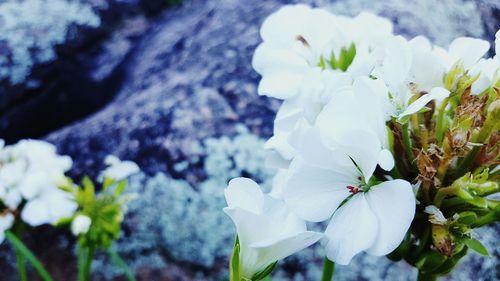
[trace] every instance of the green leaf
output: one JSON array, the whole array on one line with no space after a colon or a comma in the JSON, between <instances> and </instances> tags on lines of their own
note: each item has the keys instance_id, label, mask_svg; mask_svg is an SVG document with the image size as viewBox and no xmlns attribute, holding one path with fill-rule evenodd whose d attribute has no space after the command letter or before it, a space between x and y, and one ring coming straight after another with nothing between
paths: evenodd
<instances>
[{"instance_id":1,"label":"green leaf","mask_svg":"<svg viewBox=\"0 0 500 281\"><path fill-rule=\"evenodd\" d=\"M42 279L42 280L47 281L53 281L52 277L50 275L45 269L41 263L34 255L24 244L21 240L14 235L10 230L6 230L8 231L5 231L5 237L14 247L17 251L25 257L36 270Z\"/></svg>"},{"instance_id":2,"label":"green leaf","mask_svg":"<svg viewBox=\"0 0 500 281\"><path fill-rule=\"evenodd\" d=\"M118 253L111 248L109 249L108 250L108 254L109 254L112 261L122 270L129 281L136 281L136 280L133 274L125 262L119 255Z\"/></svg>"},{"instance_id":3,"label":"green leaf","mask_svg":"<svg viewBox=\"0 0 500 281\"><path fill-rule=\"evenodd\" d=\"M472 238L468 239L464 239L464 242L467 247L473 250L481 255L486 256L490 256L490 255L488 251L481 242L476 239Z\"/></svg>"}]
</instances>

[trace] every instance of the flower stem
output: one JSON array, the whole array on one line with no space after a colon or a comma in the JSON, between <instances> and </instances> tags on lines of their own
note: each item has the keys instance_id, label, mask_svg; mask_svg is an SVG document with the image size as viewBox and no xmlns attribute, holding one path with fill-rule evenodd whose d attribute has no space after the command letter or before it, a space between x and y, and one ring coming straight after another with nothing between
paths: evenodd
<instances>
[{"instance_id":1,"label":"flower stem","mask_svg":"<svg viewBox=\"0 0 500 281\"><path fill-rule=\"evenodd\" d=\"M437 280L437 275L422 273L424 272L419 271L418 274L417 281L433 281Z\"/></svg>"},{"instance_id":2,"label":"flower stem","mask_svg":"<svg viewBox=\"0 0 500 281\"><path fill-rule=\"evenodd\" d=\"M78 280L81 281L90 281L90 274L93 257L94 251L95 250L93 246L90 246L87 248L79 246L78 249Z\"/></svg>"},{"instance_id":3,"label":"flower stem","mask_svg":"<svg viewBox=\"0 0 500 281\"><path fill-rule=\"evenodd\" d=\"M445 131L444 125L445 119L444 121L445 115L445 110L449 100L449 98L445 98L447 99L444 99L439 108L436 123L436 139L439 145L443 139Z\"/></svg>"},{"instance_id":4,"label":"flower stem","mask_svg":"<svg viewBox=\"0 0 500 281\"><path fill-rule=\"evenodd\" d=\"M331 281L333 278L335 264L326 257L325 257L323 265L322 281Z\"/></svg>"},{"instance_id":5,"label":"flower stem","mask_svg":"<svg viewBox=\"0 0 500 281\"><path fill-rule=\"evenodd\" d=\"M26 261L24 255L17 249L15 249L16 259L17 268L20 280L23 281L27 281Z\"/></svg>"},{"instance_id":6,"label":"flower stem","mask_svg":"<svg viewBox=\"0 0 500 281\"><path fill-rule=\"evenodd\" d=\"M412 151L412 146L410 138L409 128L408 127L408 123L407 123L402 126L402 133L403 141L405 152L409 162L410 167L412 167L414 164L414 157Z\"/></svg>"},{"instance_id":7,"label":"flower stem","mask_svg":"<svg viewBox=\"0 0 500 281\"><path fill-rule=\"evenodd\" d=\"M438 207L440 207L444 198L450 195L454 195L456 192L456 188L455 186L451 186L449 187L445 187L439 188L434 198L434 205Z\"/></svg>"}]
</instances>

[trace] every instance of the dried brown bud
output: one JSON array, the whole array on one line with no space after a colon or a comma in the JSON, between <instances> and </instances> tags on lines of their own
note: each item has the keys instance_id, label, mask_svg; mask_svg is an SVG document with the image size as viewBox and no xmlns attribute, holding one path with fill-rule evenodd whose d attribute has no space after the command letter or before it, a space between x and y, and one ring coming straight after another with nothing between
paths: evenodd
<instances>
[{"instance_id":1,"label":"dried brown bud","mask_svg":"<svg viewBox=\"0 0 500 281\"><path fill-rule=\"evenodd\" d=\"M451 151L450 152L451 155L464 155L469 149L467 145L469 141L470 137L470 132L459 129L455 130L450 130L446 133L446 137Z\"/></svg>"},{"instance_id":2,"label":"dried brown bud","mask_svg":"<svg viewBox=\"0 0 500 281\"><path fill-rule=\"evenodd\" d=\"M483 114L485 105L486 105L488 99L488 95L485 95L481 98L475 95L471 95L470 88L465 90L460 99L460 105L456 109L455 119L459 120L463 118L472 118L473 122L473 127L480 127L483 123L485 119L485 115Z\"/></svg>"},{"instance_id":3,"label":"dried brown bud","mask_svg":"<svg viewBox=\"0 0 500 281\"><path fill-rule=\"evenodd\" d=\"M430 147L427 151L421 150L416 158L417 162L417 167L419 171L419 179L423 181L434 184L434 178L437 172L437 168L441 160L442 151L440 152L439 148L432 143Z\"/></svg>"},{"instance_id":4,"label":"dried brown bud","mask_svg":"<svg viewBox=\"0 0 500 281\"><path fill-rule=\"evenodd\" d=\"M497 133L492 134L489 140L488 144L484 145L481 149L476 159L476 164L479 166L487 166L496 165L500 164L500 132L495 132Z\"/></svg>"}]
</instances>

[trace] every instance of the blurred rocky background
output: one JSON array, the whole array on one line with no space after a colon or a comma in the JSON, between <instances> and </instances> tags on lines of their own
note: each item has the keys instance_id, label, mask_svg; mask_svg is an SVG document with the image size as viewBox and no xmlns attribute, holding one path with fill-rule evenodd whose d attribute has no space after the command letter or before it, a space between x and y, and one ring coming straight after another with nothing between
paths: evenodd
<instances>
[{"instance_id":1,"label":"blurred rocky background","mask_svg":"<svg viewBox=\"0 0 500 281\"><path fill-rule=\"evenodd\" d=\"M500 28L500 2L496 0L415 0L409 1L329 0L286 1L282 0L150 0L4 0L0 2L0 137L11 143L23 138L42 138L57 145L60 153L70 155L75 163L71 175L77 178L87 174L95 178L106 155L112 154L138 163L144 172L132 179L130 191L139 193L139 198L131 203L122 238L116 247L141 280L226 280L227 257L230 253L234 231L232 224L220 210L225 205L222 193L228 179L237 176L251 176L268 187L273 173L263 167L263 141L272 134L272 121L280 102L256 94L259 77L251 68L252 53L259 42L259 28L264 18L284 4L300 2L327 8L338 14L355 15L364 9L387 17L394 21L396 32L409 38L423 33L439 45L446 46L456 36L475 36L493 42L495 32ZM70 235L42 227L23 237L58 280L75 280L75 262L72 256L73 243ZM414 280L417 273L403 263L391 264L386 259L361 255L349 266L336 269L336 280ZM483 258L471 253L447 280L500 280L500 250L496 244L500 228L483 229L475 235L489 247L493 257ZM322 255L320 248L311 248L285 260L273 280L319 280ZM103 255L94 262L94 280L125 280ZM15 280L14 259L5 242L0 248L0 280Z\"/></svg>"}]
</instances>

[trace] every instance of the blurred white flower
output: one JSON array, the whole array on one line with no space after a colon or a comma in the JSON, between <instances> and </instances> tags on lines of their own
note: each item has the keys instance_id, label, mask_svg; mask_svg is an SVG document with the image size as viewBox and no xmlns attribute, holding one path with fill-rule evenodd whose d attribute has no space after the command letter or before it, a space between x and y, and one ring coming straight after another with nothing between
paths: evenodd
<instances>
[{"instance_id":1,"label":"blurred white flower","mask_svg":"<svg viewBox=\"0 0 500 281\"><path fill-rule=\"evenodd\" d=\"M5 231L11 228L14 222L14 216L10 213L0 213L0 244L4 241L5 237Z\"/></svg>"},{"instance_id":2,"label":"blurred white flower","mask_svg":"<svg viewBox=\"0 0 500 281\"><path fill-rule=\"evenodd\" d=\"M56 222L61 218L71 216L77 207L72 194L62 190L58 187L67 182L64 174L72 167L72 161L70 157L58 155L55 146L47 142L36 140L21 140L16 144L3 147L0 151L0 184L3 188L2 197L0 198L8 208L14 210L18 208L23 199L27 202L20 211L22 220L30 225L35 226L49 223L52 224Z\"/></svg>"},{"instance_id":3,"label":"blurred white flower","mask_svg":"<svg viewBox=\"0 0 500 281\"><path fill-rule=\"evenodd\" d=\"M88 216L82 215L77 215L73 220L71 226L71 230L74 235L77 236L81 234L86 234L88 231L91 225L91 220Z\"/></svg>"},{"instance_id":4,"label":"blurred white flower","mask_svg":"<svg viewBox=\"0 0 500 281\"><path fill-rule=\"evenodd\" d=\"M102 180L105 178L109 178L118 181L125 179L134 174L138 173L140 170L139 166L135 163L131 161L122 161L117 157L112 155L108 155L104 161L108 167L101 173L100 178Z\"/></svg>"},{"instance_id":5,"label":"blurred white flower","mask_svg":"<svg viewBox=\"0 0 500 281\"><path fill-rule=\"evenodd\" d=\"M459 62L463 65L466 70L470 69L487 53L490 47L489 42L481 39L466 37L459 37L452 41L449 46L447 51L440 48L436 48L435 52L439 59L439 62L445 67L447 71L451 69L453 65Z\"/></svg>"},{"instance_id":6,"label":"blurred white flower","mask_svg":"<svg viewBox=\"0 0 500 281\"><path fill-rule=\"evenodd\" d=\"M240 246L240 277L251 278L257 273L263 270L269 265L309 246L316 242L323 236L319 233L307 231L305 222L289 211L284 202L263 193L257 183L247 178L237 178L230 181L225 193L226 200L228 205L223 211L233 220L237 230Z\"/></svg>"},{"instance_id":7,"label":"blurred white flower","mask_svg":"<svg viewBox=\"0 0 500 281\"><path fill-rule=\"evenodd\" d=\"M21 218L28 224L32 226L37 226L45 224L55 224L59 220L66 217L71 217L78 207L77 203L74 200L73 194L62 190L55 186L48 186L34 198L28 200L21 213Z\"/></svg>"}]
</instances>

